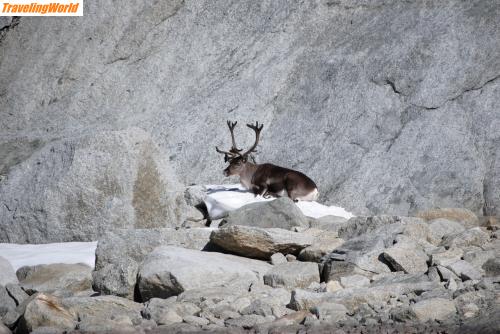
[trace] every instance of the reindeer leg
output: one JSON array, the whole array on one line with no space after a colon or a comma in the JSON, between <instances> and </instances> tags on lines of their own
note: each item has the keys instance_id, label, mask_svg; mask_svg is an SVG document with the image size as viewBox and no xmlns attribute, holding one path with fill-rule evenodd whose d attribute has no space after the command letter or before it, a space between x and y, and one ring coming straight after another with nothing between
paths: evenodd
<instances>
[{"instance_id":1,"label":"reindeer leg","mask_svg":"<svg viewBox=\"0 0 500 334\"><path fill-rule=\"evenodd\" d=\"M288 197L292 199L294 203L295 202L298 202L298 200L292 190L288 189L287 190Z\"/></svg>"},{"instance_id":2,"label":"reindeer leg","mask_svg":"<svg viewBox=\"0 0 500 334\"><path fill-rule=\"evenodd\" d=\"M266 187L262 187L261 185L262 190L261 195L262 197L267 199L268 198L270 197L270 193L268 188Z\"/></svg>"},{"instance_id":3,"label":"reindeer leg","mask_svg":"<svg viewBox=\"0 0 500 334\"><path fill-rule=\"evenodd\" d=\"M251 190L253 194L254 192L254 197L256 197L261 194L261 188L258 186L252 185L252 186Z\"/></svg>"},{"instance_id":4,"label":"reindeer leg","mask_svg":"<svg viewBox=\"0 0 500 334\"><path fill-rule=\"evenodd\" d=\"M267 199L271 197L272 197L272 196L269 190L266 189L266 190L263 194L262 196Z\"/></svg>"}]
</instances>

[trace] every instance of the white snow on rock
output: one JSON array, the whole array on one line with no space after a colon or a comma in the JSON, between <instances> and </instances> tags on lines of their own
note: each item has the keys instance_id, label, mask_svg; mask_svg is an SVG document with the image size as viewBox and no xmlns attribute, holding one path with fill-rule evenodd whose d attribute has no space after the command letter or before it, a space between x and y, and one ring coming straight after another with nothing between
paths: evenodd
<instances>
[{"instance_id":1,"label":"white snow on rock","mask_svg":"<svg viewBox=\"0 0 500 334\"><path fill-rule=\"evenodd\" d=\"M229 211L237 209L245 205L255 202L269 201L275 198L264 199L261 195L256 196L242 187L240 184L232 184L230 185L206 185L208 195L205 201L206 206L211 219L218 219L224 217ZM297 205L306 216L317 218L329 215L339 216L348 219L354 217L353 214L340 207L323 205L317 202L298 201Z\"/></svg>"},{"instance_id":2,"label":"white snow on rock","mask_svg":"<svg viewBox=\"0 0 500 334\"><path fill-rule=\"evenodd\" d=\"M20 244L0 243L0 255L8 260L16 270L23 266L29 265L29 266L41 264L63 263L68 264L83 263L88 265L93 268L95 263L95 253L97 242L66 242L64 243L36 244Z\"/></svg>"}]
</instances>

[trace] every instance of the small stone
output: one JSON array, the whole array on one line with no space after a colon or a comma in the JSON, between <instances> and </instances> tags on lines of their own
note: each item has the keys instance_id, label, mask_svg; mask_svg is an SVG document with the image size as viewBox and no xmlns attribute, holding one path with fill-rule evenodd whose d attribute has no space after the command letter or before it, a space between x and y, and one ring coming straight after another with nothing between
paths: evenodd
<instances>
[{"instance_id":1,"label":"small stone","mask_svg":"<svg viewBox=\"0 0 500 334\"><path fill-rule=\"evenodd\" d=\"M446 319L456 313L456 309L455 305L452 301L442 298L433 298L420 301L414 304L410 307L412 311L416 317L419 321L424 322L430 320L437 320L441 321Z\"/></svg>"},{"instance_id":2,"label":"small stone","mask_svg":"<svg viewBox=\"0 0 500 334\"><path fill-rule=\"evenodd\" d=\"M441 278L438 271L436 267L432 266L434 267L430 267L427 274L430 280L433 281L440 282L441 280Z\"/></svg>"},{"instance_id":3,"label":"small stone","mask_svg":"<svg viewBox=\"0 0 500 334\"><path fill-rule=\"evenodd\" d=\"M442 266L438 266L436 267L443 281L447 281L451 279L452 278L456 280L459 279L457 280L461 279L452 271Z\"/></svg>"},{"instance_id":4,"label":"small stone","mask_svg":"<svg viewBox=\"0 0 500 334\"><path fill-rule=\"evenodd\" d=\"M307 287L313 282L320 282L318 263L308 262L299 262L284 263L273 267L264 275L264 284L274 287L297 288L295 287L303 288Z\"/></svg>"},{"instance_id":5,"label":"small stone","mask_svg":"<svg viewBox=\"0 0 500 334\"><path fill-rule=\"evenodd\" d=\"M57 263L55 264L48 264L32 266L26 266L18 269L18 275L22 288L31 294L37 292L43 292L66 297L85 290L91 290L92 286L92 268L84 264L69 264Z\"/></svg>"},{"instance_id":6,"label":"small stone","mask_svg":"<svg viewBox=\"0 0 500 334\"><path fill-rule=\"evenodd\" d=\"M485 276L489 277L500 276L500 258L496 257L498 258L493 258L488 260L483 264L482 268L485 272Z\"/></svg>"},{"instance_id":7,"label":"small stone","mask_svg":"<svg viewBox=\"0 0 500 334\"><path fill-rule=\"evenodd\" d=\"M329 292L333 292L344 289L343 288L342 285L337 281L335 280L333 280L326 283L326 291Z\"/></svg>"},{"instance_id":8,"label":"small stone","mask_svg":"<svg viewBox=\"0 0 500 334\"><path fill-rule=\"evenodd\" d=\"M6 326L0 321L0 334L12 334L12 333L8 327Z\"/></svg>"},{"instance_id":9,"label":"small stone","mask_svg":"<svg viewBox=\"0 0 500 334\"><path fill-rule=\"evenodd\" d=\"M207 325L211 322L208 320L200 317L194 316L187 316L183 318L184 322L194 325L199 326L201 326Z\"/></svg>"},{"instance_id":10,"label":"small stone","mask_svg":"<svg viewBox=\"0 0 500 334\"><path fill-rule=\"evenodd\" d=\"M463 255L463 250L459 248L451 248L447 250L446 251L434 254L431 255L431 258L432 264L437 265L445 266L445 267L459 260L460 260Z\"/></svg>"},{"instance_id":11,"label":"small stone","mask_svg":"<svg viewBox=\"0 0 500 334\"><path fill-rule=\"evenodd\" d=\"M245 329L250 329L254 327L255 325L269 321L269 318L257 315L251 314L253 315L244 315L238 318L234 319L229 319L225 320L225 325L231 327L241 327ZM273 316L271 321L275 319Z\"/></svg>"},{"instance_id":12,"label":"small stone","mask_svg":"<svg viewBox=\"0 0 500 334\"><path fill-rule=\"evenodd\" d=\"M297 260L296 256L292 254L288 254L287 253L286 258L288 262L293 262Z\"/></svg>"},{"instance_id":13,"label":"small stone","mask_svg":"<svg viewBox=\"0 0 500 334\"><path fill-rule=\"evenodd\" d=\"M478 269L482 268L482 267L488 260L496 258L499 251L494 249L487 250L479 249L477 250L471 250L465 251L462 259L468 262Z\"/></svg>"},{"instance_id":14,"label":"small stone","mask_svg":"<svg viewBox=\"0 0 500 334\"><path fill-rule=\"evenodd\" d=\"M446 267L452 271L463 280L480 280L482 276L480 272L470 264L462 259L451 264Z\"/></svg>"},{"instance_id":15,"label":"small stone","mask_svg":"<svg viewBox=\"0 0 500 334\"><path fill-rule=\"evenodd\" d=\"M309 315L304 319L303 324L306 326L313 326L315 325L320 324L320 320L315 316L313 315Z\"/></svg>"},{"instance_id":16,"label":"small stone","mask_svg":"<svg viewBox=\"0 0 500 334\"><path fill-rule=\"evenodd\" d=\"M448 282L445 284L447 285L445 285L448 290L454 291L458 289L458 285L456 281L454 280L456 279L450 278Z\"/></svg>"},{"instance_id":17,"label":"small stone","mask_svg":"<svg viewBox=\"0 0 500 334\"><path fill-rule=\"evenodd\" d=\"M14 283L14 284L18 283L18 279L14 270L11 264L8 260L1 256L0 257L0 285L4 286L9 283Z\"/></svg>"},{"instance_id":18,"label":"small stone","mask_svg":"<svg viewBox=\"0 0 500 334\"><path fill-rule=\"evenodd\" d=\"M166 325L174 323L179 323L183 321L183 318L176 313L176 312L172 310L168 310L160 315L157 319L156 323L159 325Z\"/></svg>"},{"instance_id":19,"label":"small stone","mask_svg":"<svg viewBox=\"0 0 500 334\"><path fill-rule=\"evenodd\" d=\"M348 288L361 287L368 286L370 283L370 279L364 276L360 275L352 275L348 276L342 277L341 276L340 283L344 288Z\"/></svg>"},{"instance_id":20,"label":"small stone","mask_svg":"<svg viewBox=\"0 0 500 334\"><path fill-rule=\"evenodd\" d=\"M186 221L195 222L199 222L204 221L205 217L203 213L200 210L193 206L188 206L185 211L185 217Z\"/></svg>"},{"instance_id":21,"label":"small stone","mask_svg":"<svg viewBox=\"0 0 500 334\"><path fill-rule=\"evenodd\" d=\"M5 287L9 294L15 301L17 305L21 304L30 297L29 296L18 284L8 283Z\"/></svg>"},{"instance_id":22,"label":"small stone","mask_svg":"<svg viewBox=\"0 0 500 334\"><path fill-rule=\"evenodd\" d=\"M0 320L4 317L11 311L12 313L16 307L16 303L14 299L10 296L6 288L4 288L1 284L0 286Z\"/></svg>"},{"instance_id":23,"label":"small stone","mask_svg":"<svg viewBox=\"0 0 500 334\"><path fill-rule=\"evenodd\" d=\"M77 316L73 311L66 308L62 305L59 299L48 294L40 293L33 296L26 306L26 309L22 318L22 326L30 332L39 327L53 327L70 330L75 328L77 321Z\"/></svg>"},{"instance_id":24,"label":"small stone","mask_svg":"<svg viewBox=\"0 0 500 334\"><path fill-rule=\"evenodd\" d=\"M344 305L336 303L324 302L326 303L321 303L311 308L311 312L317 316L319 320L326 320L336 322L345 319L348 311Z\"/></svg>"},{"instance_id":25,"label":"small stone","mask_svg":"<svg viewBox=\"0 0 500 334\"><path fill-rule=\"evenodd\" d=\"M271 264L276 265L280 264L285 263L287 262L287 258L281 253L276 253L272 255L270 259L271 263Z\"/></svg>"},{"instance_id":26,"label":"small stone","mask_svg":"<svg viewBox=\"0 0 500 334\"><path fill-rule=\"evenodd\" d=\"M29 334L64 334L66 331L64 329L53 327L46 326L42 326L37 328Z\"/></svg>"},{"instance_id":27,"label":"small stone","mask_svg":"<svg viewBox=\"0 0 500 334\"><path fill-rule=\"evenodd\" d=\"M485 245L490 239L489 234L485 232L479 227L475 227L456 234L450 235L444 238L443 245L449 248L455 247L456 248L463 248L473 246L481 247Z\"/></svg>"},{"instance_id":28,"label":"small stone","mask_svg":"<svg viewBox=\"0 0 500 334\"><path fill-rule=\"evenodd\" d=\"M331 233L325 232L323 234L316 238L314 244L305 248L299 253L298 258L301 261L316 262L320 262L321 258L325 255L331 253L335 249L344 243L344 240L337 237Z\"/></svg>"},{"instance_id":29,"label":"small stone","mask_svg":"<svg viewBox=\"0 0 500 334\"><path fill-rule=\"evenodd\" d=\"M476 304L470 303L465 305L464 305L461 310L463 312L463 316L466 318L471 318L476 317L479 313L480 309L479 308Z\"/></svg>"},{"instance_id":30,"label":"small stone","mask_svg":"<svg viewBox=\"0 0 500 334\"><path fill-rule=\"evenodd\" d=\"M405 245L399 246L397 243L396 246L386 249L383 255L386 260L392 265L395 270L399 271L403 271L406 273L424 273L428 271L427 262L427 255L416 247L408 247Z\"/></svg>"},{"instance_id":31,"label":"small stone","mask_svg":"<svg viewBox=\"0 0 500 334\"><path fill-rule=\"evenodd\" d=\"M307 288L309 290L319 291L323 288L322 287L320 283L315 281L316 282L312 282Z\"/></svg>"}]
</instances>

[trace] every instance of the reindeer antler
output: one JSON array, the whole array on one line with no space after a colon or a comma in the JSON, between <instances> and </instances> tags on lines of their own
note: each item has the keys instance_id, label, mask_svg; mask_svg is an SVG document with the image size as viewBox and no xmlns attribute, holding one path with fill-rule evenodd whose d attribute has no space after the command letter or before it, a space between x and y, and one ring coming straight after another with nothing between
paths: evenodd
<instances>
[{"instance_id":1,"label":"reindeer antler","mask_svg":"<svg viewBox=\"0 0 500 334\"><path fill-rule=\"evenodd\" d=\"M248 124L247 123L247 127L248 127L255 131L255 135L256 135L255 141L252 147L244 153L239 155L244 156L246 156L251 153L254 152L258 144L260 137L260 133L263 128L263 124L262 124L259 126L258 120L255 124L256 125Z\"/></svg>"},{"instance_id":2,"label":"reindeer antler","mask_svg":"<svg viewBox=\"0 0 500 334\"><path fill-rule=\"evenodd\" d=\"M243 149L238 149L235 140L234 133L234 129L237 124L237 121L234 122L230 122L228 119L227 124L230 130L232 142L232 146L230 150L230 152L232 152L236 153L241 151Z\"/></svg>"},{"instance_id":3,"label":"reindeer antler","mask_svg":"<svg viewBox=\"0 0 500 334\"><path fill-rule=\"evenodd\" d=\"M234 134L234 129L237 124L237 120L236 122L230 122L228 119L227 124L231 134L232 143L232 147L229 151L225 151L221 150L217 147L216 146L216 150L218 153L225 154L225 162L226 162L230 159L241 155L240 153L241 149L238 149L236 145Z\"/></svg>"}]
</instances>

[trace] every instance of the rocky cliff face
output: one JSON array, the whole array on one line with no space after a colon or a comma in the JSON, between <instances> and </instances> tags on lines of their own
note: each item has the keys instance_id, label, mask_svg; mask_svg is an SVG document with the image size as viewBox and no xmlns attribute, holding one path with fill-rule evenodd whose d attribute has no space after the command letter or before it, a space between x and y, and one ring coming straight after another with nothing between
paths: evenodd
<instances>
[{"instance_id":1,"label":"rocky cliff face","mask_svg":"<svg viewBox=\"0 0 500 334\"><path fill-rule=\"evenodd\" d=\"M276 1L134 1L123 3L86 1L83 18L23 18L2 23L0 53L0 109L1 201L29 201L30 187L17 187L17 192L9 192L9 179L22 179L26 185L43 183L28 166L53 143L109 131L121 131L137 126L150 135L183 183L221 183L223 162L214 149L214 145L227 145L229 137L225 125L226 119L248 122L259 120L265 124L258 159L302 170L318 183L323 201L339 204L358 214L377 213L406 214L430 207L466 207L477 213L500 214L500 106L498 100L500 93L500 8L496 0L459 1L370 1L358 0ZM239 145L251 143L251 131L241 125L237 132ZM1 219L10 223L7 204L0 206ZM109 189L94 190L105 197Z\"/></svg>"}]
</instances>

